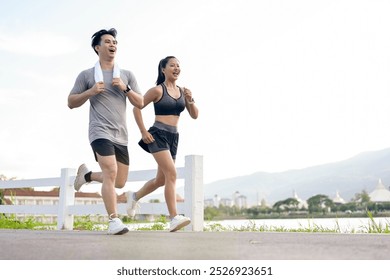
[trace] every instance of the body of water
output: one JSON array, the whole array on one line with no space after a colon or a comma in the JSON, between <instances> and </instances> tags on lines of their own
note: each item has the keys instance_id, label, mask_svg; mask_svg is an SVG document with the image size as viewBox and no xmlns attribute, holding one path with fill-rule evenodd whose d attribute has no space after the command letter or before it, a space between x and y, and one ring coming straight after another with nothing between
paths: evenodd
<instances>
[{"instance_id":1,"label":"body of water","mask_svg":"<svg viewBox=\"0 0 390 280\"><path fill-rule=\"evenodd\" d=\"M386 225L390 226L390 217L385 218L375 218L372 220L368 218L328 218L306 219L272 219L242 220L233 220L211 221L205 221L205 228L211 227L219 223L222 227L239 229L240 228L249 228L254 226L258 228L263 227L271 230L275 230L283 228L288 230L293 229L313 229L317 228L319 229L336 230L343 233L350 233L367 232L367 229L373 226L373 221L374 221L376 225L385 230Z\"/></svg>"}]
</instances>

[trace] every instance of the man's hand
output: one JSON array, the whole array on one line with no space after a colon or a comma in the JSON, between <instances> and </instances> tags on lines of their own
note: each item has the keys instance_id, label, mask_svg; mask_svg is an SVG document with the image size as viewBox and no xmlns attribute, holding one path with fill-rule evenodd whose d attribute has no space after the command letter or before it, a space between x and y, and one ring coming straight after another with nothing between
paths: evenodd
<instances>
[{"instance_id":1,"label":"man's hand","mask_svg":"<svg viewBox=\"0 0 390 280\"><path fill-rule=\"evenodd\" d=\"M93 91L94 95L100 94L100 93L104 92L105 89L104 82L97 82L92 88L92 93Z\"/></svg>"},{"instance_id":2,"label":"man's hand","mask_svg":"<svg viewBox=\"0 0 390 280\"><path fill-rule=\"evenodd\" d=\"M123 82L121 79L122 78L113 78L112 83L113 86L118 87L121 91L125 91L127 87Z\"/></svg>"}]
</instances>

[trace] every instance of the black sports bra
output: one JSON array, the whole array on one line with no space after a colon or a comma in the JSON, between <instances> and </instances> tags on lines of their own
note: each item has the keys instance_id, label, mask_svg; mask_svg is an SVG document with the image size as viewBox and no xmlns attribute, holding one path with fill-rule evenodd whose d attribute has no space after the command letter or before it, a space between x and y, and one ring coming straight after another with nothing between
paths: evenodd
<instances>
[{"instance_id":1,"label":"black sports bra","mask_svg":"<svg viewBox=\"0 0 390 280\"><path fill-rule=\"evenodd\" d=\"M173 98L168 92L166 87L164 83L161 84L163 91L163 92L162 96L159 101L158 101L154 103L154 107L155 115L173 115L180 116L180 114L185 108L185 102L184 95L181 89L182 88L179 88L180 92L180 97L177 99Z\"/></svg>"}]
</instances>

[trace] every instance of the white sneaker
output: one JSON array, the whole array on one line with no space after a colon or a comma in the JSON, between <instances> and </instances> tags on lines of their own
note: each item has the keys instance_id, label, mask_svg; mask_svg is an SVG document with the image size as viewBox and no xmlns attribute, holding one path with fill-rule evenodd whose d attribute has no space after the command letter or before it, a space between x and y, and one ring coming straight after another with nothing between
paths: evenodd
<instances>
[{"instance_id":1,"label":"white sneaker","mask_svg":"<svg viewBox=\"0 0 390 280\"><path fill-rule=\"evenodd\" d=\"M190 218L184 216L178 215L177 215L171 220L170 225L170 232L173 232L178 230L190 224L191 221Z\"/></svg>"},{"instance_id":2,"label":"white sneaker","mask_svg":"<svg viewBox=\"0 0 390 280\"><path fill-rule=\"evenodd\" d=\"M79 191L82 185L86 184L87 183L85 179L85 174L86 174L91 171L85 166L87 165L83 164L78 168L78 169L76 177L74 183L74 189L77 191Z\"/></svg>"},{"instance_id":3,"label":"white sneaker","mask_svg":"<svg viewBox=\"0 0 390 280\"><path fill-rule=\"evenodd\" d=\"M130 191L128 191L127 193L126 191L127 205L127 212L129 216L129 217L133 219L135 217L136 211L139 211L140 207L139 203L136 199L135 201L133 197L134 192Z\"/></svg>"},{"instance_id":4,"label":"white sneaker","mask_svg":"<svg viewBox=\"0 0 390 280\"><path fill-rule=\"evenodd\" d=\"M114 218L109 220L108 230L108 234L111 235L121 235L127 233L129 230L127 226L125 226L119 218Z\"/></svg>"}]
</instances>

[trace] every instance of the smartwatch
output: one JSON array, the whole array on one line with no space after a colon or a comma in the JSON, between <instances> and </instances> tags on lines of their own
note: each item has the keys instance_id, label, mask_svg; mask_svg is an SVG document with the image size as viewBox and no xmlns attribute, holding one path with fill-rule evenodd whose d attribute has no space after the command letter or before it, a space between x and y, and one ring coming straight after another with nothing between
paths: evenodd
<instances>
[{"instance_id":1,"label":"smartwatch","mask_svg":"<svg viewBox=\"0 0 390 280\"><path fill-rule=\"evenodd\" d=\"M124 90L125 95L126 94L132 90L130 86L128 84L126 90Z\"/></svg>"}]
</instances>

